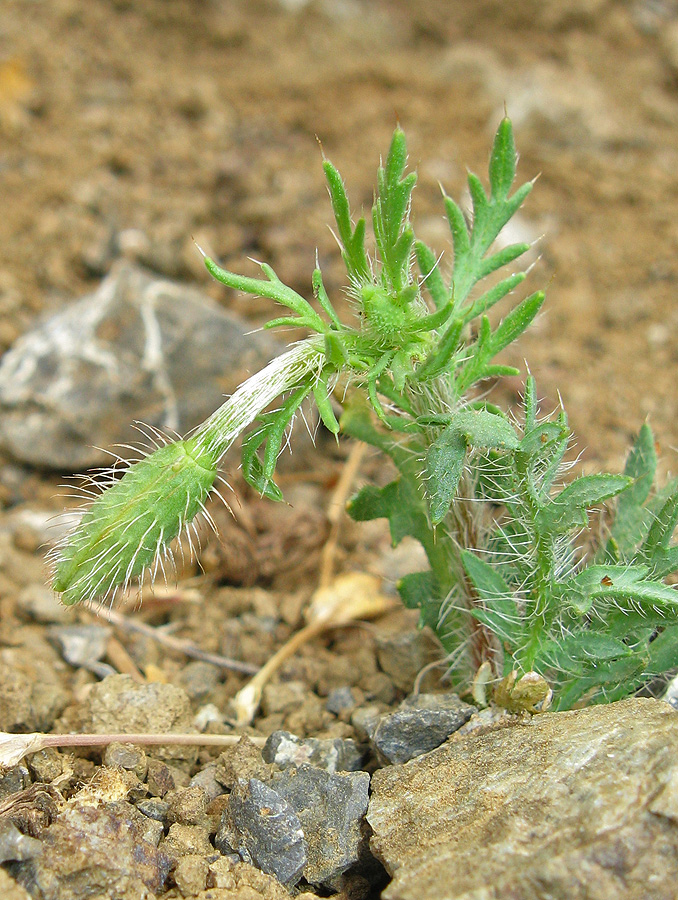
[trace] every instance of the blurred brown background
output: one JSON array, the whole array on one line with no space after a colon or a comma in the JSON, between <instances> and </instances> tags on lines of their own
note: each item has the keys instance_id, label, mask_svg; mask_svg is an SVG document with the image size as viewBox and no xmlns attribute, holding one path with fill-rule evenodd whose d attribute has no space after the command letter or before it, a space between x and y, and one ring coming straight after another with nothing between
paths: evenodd
<instances>
[{"instance_id":1,"label":"blurred brown background","mask_svg":"<svg viewBox=\"0 0 678 900\"><path fill-rule=\"evenodd\" d=\"M37 319L95 288L119 256L132 257L158 273L199 286L221 302L260 323L269 304L234 296L208 280L193 238L229 267L254 272L248 256L267 261L294 287L308 293L316 246L330 288L336 297L343 285L341 264L328 225L330 217L316 137L345 176L355 210L370 205L376 165L397 120L404 126L419 179L413 210L418 233L451 260L439 199L438 181L455 197L463 197L466 166L485 176L490 140L505 105L515 124L522 181L541 174L535 190L515 224L518 239L539 240L530 287L549 286L545 313L512 356L527 359L548 407L561 392L588 466L619 468L634 433L648 415L671 468L678 443L676 408L678 233L678 4L667 0L427 0L79 0L3 0L0 21L0 351ZM515 402L520 384L507 386Z\"/></svg>"}]
</instances>

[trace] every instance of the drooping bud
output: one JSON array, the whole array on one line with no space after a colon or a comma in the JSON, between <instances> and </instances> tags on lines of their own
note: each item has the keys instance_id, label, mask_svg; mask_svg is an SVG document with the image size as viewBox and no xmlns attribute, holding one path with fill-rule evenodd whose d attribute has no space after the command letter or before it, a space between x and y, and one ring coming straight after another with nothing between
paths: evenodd
<instances>
[{"instance_id":1,"label":"drooping bud","mask_svg":"<svg viewBox=\"0 0 678 900\"><path fill-rule=\"evenodd\" d=\"M88 508L77 526L53 552L54 568L53 587L67 605L105 595L118 587L125 587L148 567L162 565L164 559L171 563L168 546L202 509L217 477L217 458L190 439L168 444L129 466L122 478L100 494Z\"/></svg>"}]
</instances>

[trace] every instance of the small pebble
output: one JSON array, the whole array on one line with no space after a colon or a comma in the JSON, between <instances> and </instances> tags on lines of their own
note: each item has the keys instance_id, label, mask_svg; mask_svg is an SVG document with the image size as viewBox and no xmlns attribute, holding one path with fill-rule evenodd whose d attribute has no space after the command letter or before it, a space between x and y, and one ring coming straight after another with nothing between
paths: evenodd
<instances>
[{"instance_id":1,"label":"small pebble","mask_svg":"<svg viewBox=\"0 0 678 900\"><path fill-rule=\"evenodd\" d=\"M133 772L138 778L143 780L147 776L148 762L145 751L141 747L137 747L131 744L117 742L108 745L104 752L102 761L104 765L114 767L120 767L126 770Z\"/></svg>"},{"instance_id":2,"label":"small pebble","mask_svg":"<svg viewBox=\"0 0 678 900\"><path fill-rule=\"evenodd\" d=\"M185 825L178 823L174 823L170 827L166 836L161 842L159 848L171 858L176 860L187 855L200 855L208 857L213 853L214 849L209 839L209 828L193 825Z\"/></svg>"},{"instance_id":3,"label":"small pebble","mask_svg":"<svg viewBox=\"0 0 678 900\"><path fill-rule=\"evenodd\" d=\"M0 819L0 863L12 861L22 861L33 858L41 852L42 848L41 841L23 834L19 830L10 819Z\"/></svg>"},{"instance_id":4,"label":"small pebble","mask_svg":"<svg viewBox=\"0 0 678 900\"><path fill-rule=\"evenodd\" d=\"M171 823L178 823L188 825L201 825L209 828L210 821L206 813L208 798L204 788L198 785L176 789L165 794L164 799L168 806L167 820Z\"/></svg>"},{"instance_id":5,"label":"small pebble","mask_svg":"<svg viewBox=\"0 0 678 900\"><path fill-rule=\"evenodd\" d=\"M264 760L269 763L273 763L283 770L291 766L299 767L303 764L308 764L325 770L331 773L339 771L358 771L361 767L366 753L351 739L331 739L301 738L286 731L276 731L268 737L262 752Z\"/></svg>"},{"instance_id":6,"label":"small pebble","mask_svg":"<svg viewBox=\"0 0 678 900\"><path fill-rule=\"evenodd\" d=\"M223 785L216 779L216 762L207 765L197 773L190 781L189 787L198 786L204 791L207 797L208 803L210 803L220 796L224 794L224 790Z\"/></svg>"},{"instance_id":7,"label":"small pebble","mask_svg":"<svg viewBox=\"0 0 678 900\"><path fill-rule=\"evenodd\" d=\"M52 783L64 773L64 756L55 748L48 747L33 754L29 758L29 767L33 776L35 781L47 784Z\"/></svg>"},{"instance_id":8,"label":"small pebble","mask_svg":"<svg viewBox=\"0 0 678 900\"><path fill-rule=\"evenodd\" d=\"M202 701L216 688L220 680L220 670L215 666L202 661L192 661L182 669L179 679L179 684L193 701Z\"/></svg>"},{"instance_id":9,"label":"small pebble","mask_svg":"<svg viewBox=\"0 0 678 900\"><path fill-rule=\"evenodd\" d=\"M343 686L332 690L326 700L325 707L328 711L337 716L352 711L358 704L359 698L355 689L349 686Z\"/></svg>"},{"instance_id":10,"label":"small pebble","mask_svg":"<svg viewBox=\"0 0 678 900\"><path fill-rule=\"evenodd\" d=\"M250 740L244 735L235 746L228 748L221 753L216 762L215 773L215 778L224 788L232 789L238 780L245 780L249 778L255 778L265 781L270 777L271 772L270 767L262 758L262 751Z\"/></svg>"},{"instance_id":11,"label":"small pebble","mask_svg":"<svg viewBox=\"0 0 678 900\"><path fill-rule=\"evenodd\" d=\"M370 736L370 740L382 759L393 764L405 762L432 750L439 746L454 732L468 721L477 708L463 702L454 694L419 694L407 698L396 711L381 716Z\"/></svg>"},{"instance_id":12,"label":"small pebble","mask_svg":"<svg viewBox=\"0 0 678 900\"><path fill-rule=\"evenodd\" d=\"M156 797L141 799L137 804L137 809L150 819L160 822L166 822L169 806L164 800L162 800Z\"/></svg>"},{"instance_id":13,"label":"small pebble","mask_svg":"<svg viewBox=\"0 0 678 900\"><path fill-rule=\"evenodd\" d=\"M174 882L184 897L193 897L201 891L205 889L209 870L209 864L203 856L190 854L179 859L173 873Z\"/></svg>"},{"instance_id":14,"label":"small pebble","mask_svg":"<svg viewBox=\"0 0 678 900\"><path fill-rule=\"evenodd\" d=\"M367 809L370 778L367 772L357 772L334 774L312 766L303 765L298 769L289 768L272 782L276 791L287 801L297 814L307 840L308 859L303 872L305 879L313 884L323 884L339 876L358 860L362 838L361 823Z\"/></svg>"},{"instance_id":15,"label":"small pebble","mask_svg":"<svg viewBox=\"0 0 678 900\"><path fill-rule=\"evenodd\" d=\"M188 776L179 770L161 761L154 759L149 759L147 769L147 783L149 791L152 796L164 797L167 792L179 787L185 787L189 780Z\"/></svg>"},{"instance_id":16,"label":"small pebble","mask_svg":"<svg viewBox=\"0 0 678 900\"><path fill-rule=\"evenodd\" d=\"M307 850L303 831L298 817L290 805L272 788L255 778L244 781L240 781L231 795L230 807L234 825L239 837L238 851L245 862L253 863L264 872L275 876L282 884L291 885L298 881L307 862Z\"/></svg>"}]
</instances>

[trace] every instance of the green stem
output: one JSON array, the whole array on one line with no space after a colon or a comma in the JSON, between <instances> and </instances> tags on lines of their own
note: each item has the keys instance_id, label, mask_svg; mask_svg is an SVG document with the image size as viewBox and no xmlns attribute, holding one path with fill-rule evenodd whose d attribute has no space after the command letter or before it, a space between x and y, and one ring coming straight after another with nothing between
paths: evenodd
<instances>
[{"instance_id":1,"label":"green stem","mask_svg":"<svg viewBox=\"0 0 678 900\"><path fill-rule=\"evenodd\" d=\"M320 377L325 363L324 341L323 337L313 336L300 342L274 360L242 384L230 398L193 432L190 440L198 449L203 449L218 459L223 456L240 433L249 425L275 400L282 394L300 386L310 378L314 380Z\"/></svg>"}]
</instances>

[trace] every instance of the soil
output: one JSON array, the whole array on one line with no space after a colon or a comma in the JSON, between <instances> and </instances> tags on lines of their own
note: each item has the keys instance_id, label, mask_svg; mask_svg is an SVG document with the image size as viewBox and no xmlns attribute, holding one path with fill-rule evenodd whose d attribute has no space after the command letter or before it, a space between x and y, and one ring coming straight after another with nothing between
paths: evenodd
<instances>
[{"instance_id":1,"label":"soil","mask_svg":"<svg viewBox=\"0 0 678 900\"><path fill-rule=\"evenodd\" d=\"M344 175L355 210L370 207L376 165L397 121L406 129L411 163L420 171L413 216L420 235L439 250L448 248L438 185L463 198L466 168L485 174L490 139L505 106L514 122L523 181L540 176L518 223L519 239L536 240L530 287L548 286L545 312L510 357L520 366L526 358L548 410L563 397L586 469L618 471L637 429L648 418L663 454L664 471L676 470L678 218L678 4L673 0L528 0L513 4L490 0L104 0L100 2L3 0L0 24L0 353L36 321L95 288L119 255L134 257L156 272L190 283L258 325L269 316L269 304L228 293L208 278L193 240L230 269L254 274L251 257L269 262L284 281L308 295L316 247L330 295L342 296L342 267L332 234L318 142ZM293 508L264 506L244 493L238 521L224 520L226 551L212 543L204 559L207 578L144 606L141 615L208 650L260 664L301 625L301 609L316 585L320 553L328 531L324 511L347 452L328 443L312 456L302 453L285 478ZM59 509L55 477L0 459L1 548L0 599L3 666L12 668L12 725L21 730L66 730L82 722L81 706L97 674L65 664L44 630L63 616L43 597L42 511ZM349 629L316 641L287 663L276 683L296 685L286 701L273 692L254 727L262 736L281 726L300 734L351 736L351 725L323 705L332 688L352 685L363 701L393 705L406 691L378 660L378 637L412 626L403 612L384 623ZM210 704L222 711L245 677L221 671L196 687L195 663L148 640L119 631L117 656L107 651L114 670L184 687L195 711ZM340 569L392 570L383 522L358 530L342 525ZM496 388L492 398L517 403L522 381L518 378ZM84 610L78 621L96 621Z\"/></svg>"}]
</instances>

